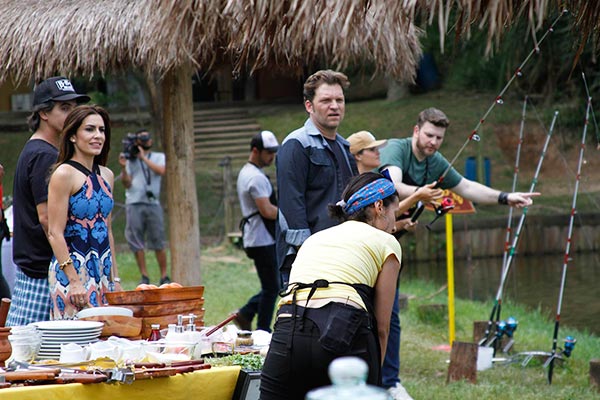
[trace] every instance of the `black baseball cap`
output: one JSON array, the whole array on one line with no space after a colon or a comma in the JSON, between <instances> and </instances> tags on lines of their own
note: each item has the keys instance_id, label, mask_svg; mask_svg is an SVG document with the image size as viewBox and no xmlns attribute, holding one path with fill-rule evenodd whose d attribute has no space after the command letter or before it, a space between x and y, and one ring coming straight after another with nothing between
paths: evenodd
<instances>
[{"instance_id":1,"label":"black baseball cap","mask_svg":"<svg viewBox=\"0 0 600 400\"><path fill-rule=\"evenodd\" d=\"M41 104L46 103L49 101L69 101L74 100L80 103L88 102L91 98L84 94L77 94L71 82L65 77L59 76L49 78L39 83L34 89L33 104L34 107Z\"/></svg>"}]
</instances>

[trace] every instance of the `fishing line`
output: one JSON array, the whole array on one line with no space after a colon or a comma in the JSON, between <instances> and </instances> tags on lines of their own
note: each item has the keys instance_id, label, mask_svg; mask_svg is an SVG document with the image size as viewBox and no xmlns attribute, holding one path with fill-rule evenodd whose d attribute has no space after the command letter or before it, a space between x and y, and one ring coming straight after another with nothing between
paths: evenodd
<instances>
[{"instance_id":1,"label":"fishing line","mask_svg":"<svg viewBox=\"0 0 600 400\"><path fill-rule=\"evenodd\" d=\"M576 174L569 164L565 155L561 149L557 145L558 154L564 166L564 175L567 177L574 177ZM584 194L589 203L594 205L596 209L600 209L600 204L596 198L589 191L585 191ZM535 105L530 99L529 105L533 108L533 111L540 125L547 131ZM587 235L583 235L583 238L590 249L594 248L593 240ZM578 212L576 216L579 228L584 226L583 217ZM594 259L598 261L600 258L600 254L594 252ZM561 136L561 140L564 144L566 141L563 136L563 133L559 130ZM586 182L585 181L580 183L585 186ZM572 181L569 181L568 185L572 185ZM583 75L584 83L585 81L585 75ZM593 105L590 111L593 112Z\"/></svg>"},{"instance_id":2,"label":"fishing line","mask_svg":"<svg viewBox=\"0 0 600 400\"><path fill-rule=\"evenodd\" d=\"M587 130L591 106L591 97L588 97L587 104L586 113L582 136L580 151L574 190L572 204L565 250L563 264L561 283L558 300L556 317L554 329L551 355L546 363L548 366L548 383L551 384L552 380L554 361L557 356L557 339L560 322L560 317L565 288L570 249L572 241L573 224L576 211L577 197L578 192L584 153Z\"/></svg>"},{"instance_id":3,"label":"fishing line","mask_svg":"<svg viewBox=\"0 0 600 400\"><path fill-rule=\"evenodd\" d=\"M516 229L512 243L509 250L506 262L502 269L501 278L494 304L483 338L480 340L479 345L489 346L493 344L495 354L497 344L495 335L489 338L494 321L497 325L500 320L501 308L505 282L509 272L511 263L514 257L518 242L528 211L528 206L524 207ZM530 188L529 193L533 193L535 189L541 169L556 122L559 112L555 111L543 148Z\"/></svg>"},{"instance_id":4,"label":"fishing line","mask_svg":"<svg viewBox=\"0 0 600 400\"><path fill-rule=\"evenodd\" d=\"M553 32L555 26L562 16L568 12L565 8L553 22L523 61L518 67L504 87L499 93L485 113L480 119L471 133L456 154L452 159L443 173L438 180L438 183L441 183L449 172L451 168L468 145L473 140L480 141L480 137L478 134L479 129L496 105L504 103L503 96L515 79L523 75L522 71L524 67L534 54L539 54L541 44L549 34Z\"/></svg>"},{"instance_id":5,"label":"fishing line","mask_svg":"<svg viewBox=\"0 0 600 400\"><path fill-rule=\"evenodd\" d=\"M597 142L597 149L600 150L600 135L599 130L594 111L592 106L591 111L592 119L594 123L595 131ZM585 74L582 70L582 73L581 73L586 93L588 99L591 99L591 97L588 84L586 78Z\"/></svg>"}]
</instances>

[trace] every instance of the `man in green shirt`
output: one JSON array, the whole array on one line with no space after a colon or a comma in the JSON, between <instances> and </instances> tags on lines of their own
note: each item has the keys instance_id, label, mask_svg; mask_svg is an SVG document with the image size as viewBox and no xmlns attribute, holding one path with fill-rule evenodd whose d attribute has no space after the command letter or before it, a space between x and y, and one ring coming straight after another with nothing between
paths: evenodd
<instances>
[{"instance_id":1,"label":"man in green shirt","mask_svg":"<svg viewBox=\"0 0 600 400\"><path fill-rule=\"evenodd\" d=\"M435 108L428 108L419 113L417 123L414 127L412 137L400 139L390 139L385 147L380 150L381 165L380 170L387 172L393 181L397 191L402 199L407 197L420 187L438 180L449 167L449 163L445 157L438 152L443 142L447 128L450 122L447 116L441 111ZM466 199L482 204L489 204L498 203L518 207L524 207L532 204L532 198L540 193L502 192L465 178L451 166L445 177L437 186L442 189L449 189ZM393 306L387 349L382 370L382 382L384 387L390 388L390 392L395 399L410 399L409 395L403 389L398 377L399 373L400 327L397 298ZM424 203L441 199L441 190L432 193L431 198L423 199Z\"/></svg>"}]
</instances>

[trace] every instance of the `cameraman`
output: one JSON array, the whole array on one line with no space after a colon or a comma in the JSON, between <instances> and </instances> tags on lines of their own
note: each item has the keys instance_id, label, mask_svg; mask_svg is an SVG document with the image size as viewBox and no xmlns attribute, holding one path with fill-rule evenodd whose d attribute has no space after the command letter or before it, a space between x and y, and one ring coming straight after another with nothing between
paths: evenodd
<instances>
[{"instance_id":1,"label":"cameraman","mask_svg":"<svg viewBox=\"0 0 600 400\"><path fill-rule=\"evenodd\" d=\"M170 279L167 274L167 265L163 217L163 211L159 201L161 178L165 173L165 153L150 151L153 143L151 135L145 128L136 133L134 138L125 141L125 152L120 154L119 161L122 169L121 174L121 179L126 191L126 223L125 236L128 243L135 256L141 275L140 283L149 284L149 279L146 265L144 249L154 249L161 274L160 284L170 283Z\"/></svg>"}]
</instances>

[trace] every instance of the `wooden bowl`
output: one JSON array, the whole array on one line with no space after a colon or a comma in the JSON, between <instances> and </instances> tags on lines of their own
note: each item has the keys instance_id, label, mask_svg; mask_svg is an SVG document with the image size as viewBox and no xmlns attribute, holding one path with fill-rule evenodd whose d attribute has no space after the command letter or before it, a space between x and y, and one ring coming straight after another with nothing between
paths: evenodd
<instances>
[{"instance_id":1,"label":"wooden bowl","mask_svg":"<svg viewBox=\"0 0 600 400\"><path fill-rule=\"evenodd\" d=\"M79 320L104 322L104 326L101 335L103 337L113 336L126 337L132 337L139 336L142 330L142 318L113 315L105 315L101 316L95 316L83 318Z\"/></svg>"},{"instance_id":2,"label":"wooden bowl","mask_svg":"<svg viewBox=\"0 0 600 400\"><path fill-rule=\"evenodd\" d=\"M136 305L153 304L174 301L201 299L204 291L204 286L189 286L191 287L141 290L114 292L104 293L109 304L114 305Z\"/></svg>"}]
</instances>

